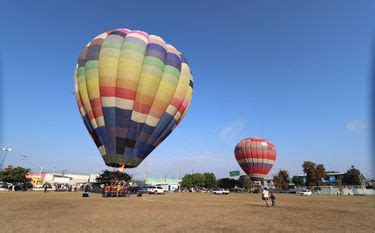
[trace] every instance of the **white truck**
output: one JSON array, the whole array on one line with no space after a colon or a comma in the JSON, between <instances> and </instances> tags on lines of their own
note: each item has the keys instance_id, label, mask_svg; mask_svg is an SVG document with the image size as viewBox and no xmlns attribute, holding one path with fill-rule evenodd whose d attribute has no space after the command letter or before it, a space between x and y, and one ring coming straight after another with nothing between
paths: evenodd
<instances>
[{"instance_id":1,"label":"white truck","mask_svg":"<svg viewBox=\"0 0 375 233\"><path fill-rule=\"evenodd\" d=\"M165 194L165 190L160 186L148 186L147 191L150 194Z\"/></svg>"},{"instance_id":2,"label":"white truck","mask_svg":"<svg viewBox=\"0 0 375 233\"><path fill-rule=\"evenodd\" d=\"M218 189L212 192L212 193L216 195L228 195L229 193L229 191L227 190L222 189Z\"/></svg>"}]
</instances>

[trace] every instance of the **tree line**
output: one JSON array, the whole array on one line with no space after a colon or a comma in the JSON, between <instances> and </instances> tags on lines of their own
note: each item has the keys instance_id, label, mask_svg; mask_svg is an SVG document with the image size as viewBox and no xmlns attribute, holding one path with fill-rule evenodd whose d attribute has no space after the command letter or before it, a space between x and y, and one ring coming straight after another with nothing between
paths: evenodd
<instances>
[{"instance_id":1,"label":"tree line","mask_svg":"<svg viewBox=\"0 0 375 233\"><path fill-rule=\"evenodd\" d=\"M309 161L305 161L302 165L302 170L305 175L305 179L301 176L293 176L291 180L287 171L285 170L280 170L277 175L273 176L273 181L276 188L281 189L287 190L289 187L289 183L292 183L297 186L306 186L310 187L315 186L323 186L327 184L322 180L327 177L329 173L336 173L331 171L326 171L326 170L323 164L317 164L313 162ZM351 165L351 168L340 178L336 181L338 185L363 185L364 181L364 177L361 173L359 169L358 169Z\"/></svg>"},{"instance_id":2,"label":"tree line","mask_svg":"<svg viewBox=\"0 0 375 233\"><path fill-rule=\"evenodd\" d=\"M231 178L216 179L215 174L206 172L204 173L187 174L182 178L181 185L182 188L206 189L210 190L218 188L231 189L236 187L239 188L249 189L255 186L254 184L247 175L240 176L238 180ZM289 175L287 170L280 170L273 178L273 182L276 188L286 190L289 188L289 184L292 183L297 186L321 186L326 184L321 180L327 177L328 173L333 173L326 170L323 164L319 164L309 161L305 161L302 165L302 169L305 175L305 179L301 176L294 176L290 179ZM10 167L0 171L0 181L12 183L16 183L29 182L25 175L31 170L29 169L18 167L14 168ZM359 170L353 166L343 175L344 176L337 180L337 185L363 185L364 181L364 177ZM112 171L104 170L97 179L97 183L112 183L116 181L127 181L131 180L131 175L117 171Z\"/></svg>"}]
</instances>

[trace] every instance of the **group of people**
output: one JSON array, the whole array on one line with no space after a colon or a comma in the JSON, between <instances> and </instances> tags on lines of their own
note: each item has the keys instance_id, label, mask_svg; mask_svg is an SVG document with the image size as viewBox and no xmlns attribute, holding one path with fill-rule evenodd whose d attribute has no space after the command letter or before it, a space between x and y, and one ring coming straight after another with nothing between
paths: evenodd
<instances>
[{"instance_id":1,"label":"group of people","mask_svg":"<svg viewBox=\"0 0 375 233\"><path fill-rule=\"evenodd\" d=\"M114 195L116 195L116 197L122 196L126 197L130 197L131 193L129 184L120 182L116 182L118 183L113 183L105 185L102 188L104 198L111 197Z\"/></svg>"},{"instance_id":2,"label":"group of people","mask_svg":"<svg viewBox=\"0 0 375 233\"><path fill-rule=\"evenodd\" d=\"M269 192L267 188L268 187L265 187L262 192L262 199L266 202L266 206L269 207L268 200L270 199L272 203L272 206L276 206L276 198L273 192Z\"/></svg>"}]
</instances>

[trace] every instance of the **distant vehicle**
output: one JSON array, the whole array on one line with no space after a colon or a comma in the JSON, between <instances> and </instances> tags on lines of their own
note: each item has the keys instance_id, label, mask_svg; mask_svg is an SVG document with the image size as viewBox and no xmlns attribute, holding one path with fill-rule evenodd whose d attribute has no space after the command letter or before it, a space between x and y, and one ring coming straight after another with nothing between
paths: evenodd
<instances>
[{"instance_id":1,"label":"distant vehicle","mask_svg":"<svg viewBox=\"0 0 375 233\"><path fill-rule=\"evenodd\" d=\"M9 191L10 185L9 183L4 182L0 182L0 191Z\"/></svg>"},{"instance_id":2,"label":"distant vehicle","mask_svg":"<svg viewBox=\"0 0 375 233\"><path fill-rule=\"evenodd\" d=\"M309 190L302 190L295 193L298 194L302 196L311 196L312 194L313 193Z\"/></svg>"},{"instance_id":3,"label":"distant vehicle","mask_svg":"<svg viewBox=\"0 0 375 233\"><path fill-rule=\"evenodd\" d=\"M229 191L227 190L221 189L219 189L214 191L211 193L218 195L228 195L229 193Z\"/></svg>"},{"instance_id":4,"label":"distant vehicle","mask_svg":"<svg viewBox=\"0 0 375 233\"><path fill-rule=\"evenodd\" d=\"M33 185L31 183L27 182L25 183L18 183L14 185L14 190L17 191L29 191L33 190Z\"/></svg>"},{"instance_id":5,"label":"distant vehicle","mask_svg":"<svg viewBox=\"0 0 375 233\"><path fill-rule=\"evenodd\" d=\"M246 189L242 188L234 188L229 190L231 191L229 192L242 192Z\"/></svg>"},{"instance_id":6,"label":"distant vehicle","mask_svg":"<svg viewBox=\"0 0 375 233\"><path fill-rule=\"evenodd\" d=\"M150 194L165 194L165 190L160 186L150 186L147 188L147 192Z\"/></svg>"}]
</instances>

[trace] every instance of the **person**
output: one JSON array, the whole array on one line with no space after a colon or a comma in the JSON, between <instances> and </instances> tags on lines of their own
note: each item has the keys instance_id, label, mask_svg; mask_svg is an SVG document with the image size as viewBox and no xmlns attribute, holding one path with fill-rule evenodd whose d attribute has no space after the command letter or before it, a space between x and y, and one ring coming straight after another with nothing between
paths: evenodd
<instances>
[{"instance_id":1,"label":"person","mask_svg":"<svg viewBox=\"0 0 375 233\"><path fill-rule=\"evenodd\" d=\"M47 189L48 187L45 183L44 188L44 192L47 192Z\"/></svg>"},{"instance_id":2,"label":"person","mask_svg":"<svg viewBox=\"0 0 375 233\"><path fill-rule=\"evenodd\" d=\"M265 187L262 192L262 199L266 202L266 206L269 207L268 201L269 197L269 192L267 188Z\"/></svg>"},{"instance_id":3,"label":"person","mask_svg":"<svg viewBox=\"0 0 375 233\"><path fill-rule=\"evenodd\" d=\"M84 191L87 193L89 192L89 187L86 183Z\"/></svg>"},{"instance_id":4,"label":"person","mask_svg":"<svg viewBox=\"0 0 375 233\"><path fill-rule=\"evenodd\" d=\"M112 194L112 193L114 189L114 184L112 183L110 183L109 188L109 194L108 192L109 196L109 197L113 197Z\"/></svg>"},{"instance_id":5,"label":"person","mask_svg":"<svg viewBox=\"0 0 375 233\"><path fill-rule=\"evenodd\" d=\"M128 185L127 190L127 197L130 197L131 193L131 189L130 185Z\"/></svg>"},{"instance_id":6,"label":"person","mask_svg":"<svg viewBox=\"0 0 375 233\"><path fill-rule=\"evenodd\" d=\"M270 193L270 197L272 204L272 206L276 206L276 198L273 192Z\"/></svg>"},{"instance_id":7,"label":"person","mask_svg":"<svg viewBox=\"0 0 375 233\"><path fill-rule=\"evenodd\" d=\"M119 194L121 190L121 184L122 183L118 182L116 188L117 197L119 197Z\"/></svg>"},{"instance_id":8,"label":"person","mask_svg":"<svg viewBox=\"0 0 375 233\"><path fill-rule=\"evenodd\" d=\"M125 182L123 186L124 197L127 197L127 186Z\"/></svg>"},{"instance_id":9,"label":"person","mask_svg":"<svg viewBox=\"0 0 375 233\"><path fill-rule=\"evenodd\" d=\"M104 197L107 198L109 193L110 187L109 189L109 185L105 185L104 190Z\"/></svg>"}]
</instances>

